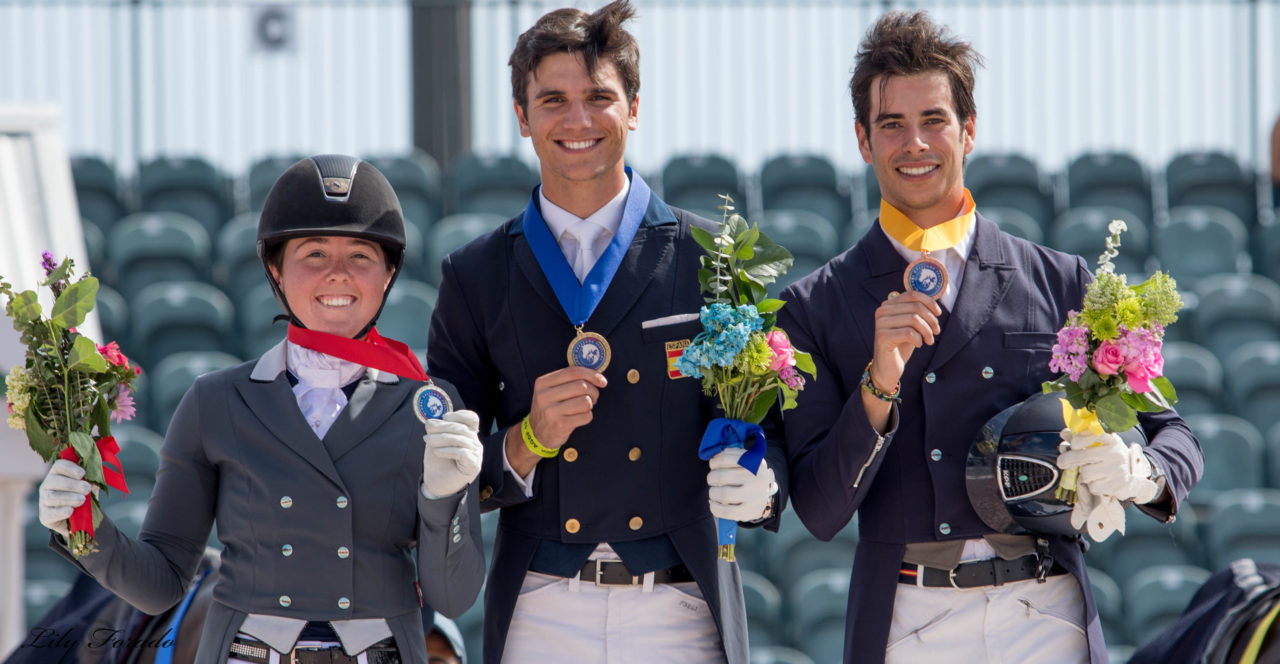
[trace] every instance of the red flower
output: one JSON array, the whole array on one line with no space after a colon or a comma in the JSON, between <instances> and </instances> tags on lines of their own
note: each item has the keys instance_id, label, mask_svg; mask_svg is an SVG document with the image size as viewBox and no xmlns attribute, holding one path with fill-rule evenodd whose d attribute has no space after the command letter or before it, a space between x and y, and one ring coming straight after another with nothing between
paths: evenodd
<instances>
[{"instance_id":1,"label":"red flower","mask_svg":"<svg viewBox=\"0 0 1280 664\"><path fill-rule=\"evenodd\" d=\"M117 342L113 341L103 346L98 346L97 349L104 358L113 365L118 366L126 366L129 362L128 358L120 351Z\"/></svg>"}]
</instances>

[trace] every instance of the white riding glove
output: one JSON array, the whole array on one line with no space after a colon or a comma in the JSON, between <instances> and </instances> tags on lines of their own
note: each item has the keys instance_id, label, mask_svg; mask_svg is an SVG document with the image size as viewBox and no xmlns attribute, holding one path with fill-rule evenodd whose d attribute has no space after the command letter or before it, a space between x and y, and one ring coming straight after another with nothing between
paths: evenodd
<instances>
[{"instance_id":1,"label":"white riding glove","mask_svg":"<svg viewBox=\"0 0 1280 664\"><path fill-rule=\"evenodd\" d=\"M38 519L45 527L65 537L69 537L69 527L68 520L75 508L83 504L94 485L82 479L85 473L84 469L74 462L64 459L58 459L53 464L38 489Z\"/></svg>"},{"instance_id":2,"label":"white riding glove","mask_svg":"<svg viewBox=\"0 0 1280 664\"><path fill-rule=\"evenodd\" d=\"M1079 481L1088 485L1091 492L1100 496L1110 496L1122 501L1129 500L1139 504L1144 504L1156 498L1157 484L1150 479L1152 467L1141 446L1135 443L1127 446L1117 434L1105 434L1101 436L1075 436L1071 443L1071 449L1059 456L1057 463L1060 468L1079 466L1080 470Z\"/></svg>"},{"instance_id":3,"label":"white riding glove","mask_svg":"<svg viewBox=\"0 0 1280 664\"><path fill-rule=\"evenodd\" d=\"M749 522L763 518L774 494L779 490L774 474L762 458L758 472L754 473L738 464L738 459L747 451L742 448L726 448L709 460L710 471L707 476L710 510L715 517L734 521Z\"/></svg>"},{"instance_id":4,"label":"white riding glove","mask_svg":"<svg viewBox=\"0 0 1280 664\"><path fill-rule=\"evenodd\" d=\"M478 476L483 455L483 448L478 436L479 416L472 410L457 410L445 414L442 419L427 420L425 427L427 432L424 436L423 478L422 493L429 499L436 499L455 494L462 490Z\"/></svg>"}]
</instances>

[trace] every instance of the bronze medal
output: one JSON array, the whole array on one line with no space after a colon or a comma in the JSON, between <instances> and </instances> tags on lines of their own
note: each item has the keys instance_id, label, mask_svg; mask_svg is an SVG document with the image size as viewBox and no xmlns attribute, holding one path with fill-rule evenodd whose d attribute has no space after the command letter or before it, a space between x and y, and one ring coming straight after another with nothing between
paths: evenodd
<instances>
[{"instance_id":1,"label":"bronze medal","mask_svg":"<svg viewBox=\"0 0 1280 664\"><path fill-rule=\"evenodd\" d=\"M948 283L948 277L944 265L938 260L924 252L921 257L911 262L907 267L904 273L904 287L909 291L919 292L935 300L939 299L945 291Z\"/></svg>"},{"instance_id":2,"label":"bronze medal","mask_svg":"<svg viewBox=\"0 0 1280 664\"><path fill-rule=\"evenodd\" d=\"M570 366L581 366L602 373L611 361L611 350L607 341L602 335L592 332L585 332L579 325L576 335L568 347L567 358Z\"/></svg>"}]
</instances>

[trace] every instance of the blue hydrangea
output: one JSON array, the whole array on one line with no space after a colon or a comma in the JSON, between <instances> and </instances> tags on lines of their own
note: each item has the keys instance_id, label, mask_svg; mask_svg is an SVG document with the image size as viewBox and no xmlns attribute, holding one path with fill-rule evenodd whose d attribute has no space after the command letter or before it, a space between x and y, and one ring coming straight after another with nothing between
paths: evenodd
<instances>
[{"instance_id":1,"label":"blue hydrangea","mask_svg":"<svg viewBox=\"0 0 1280 664\"><path fill-rule=\"evenodd\" d=\"M704 329L684 351L683 355L676 363L676 368L686 375L697 378L702 378L702 370L713 366L728 367L733 366L735 359L744 349L751 333L762 329L763 321L754 305L744 305L736 307L722 303L701 307L700 316Z\"/></svg>"}]
</instances>

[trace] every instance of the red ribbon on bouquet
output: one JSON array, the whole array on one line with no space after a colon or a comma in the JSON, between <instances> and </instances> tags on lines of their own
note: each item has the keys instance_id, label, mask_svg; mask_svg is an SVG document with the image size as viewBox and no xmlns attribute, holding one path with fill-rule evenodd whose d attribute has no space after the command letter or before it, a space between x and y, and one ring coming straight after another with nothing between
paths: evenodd
<instances>
[{"instance_id":1,"label":"red ribbon on bouquet","mask_svg":"<svg viewBox=\"0 0 1280 664\"><path fill-rule=\"evenodd\" d=\"M106 436L97 440L97 447L103 462L103 475L107 485L125 493L129 493L123 472L122 465L117 456L120 450L118 442L111 436ZM94 531L91 499L87 499L84 503L74 509L69 519L70 531L74 532L86 531L90 537L94 537ZM69 444L60 454L60 458L79 463L81 458Z\"/></svg>"}]
</instances>

